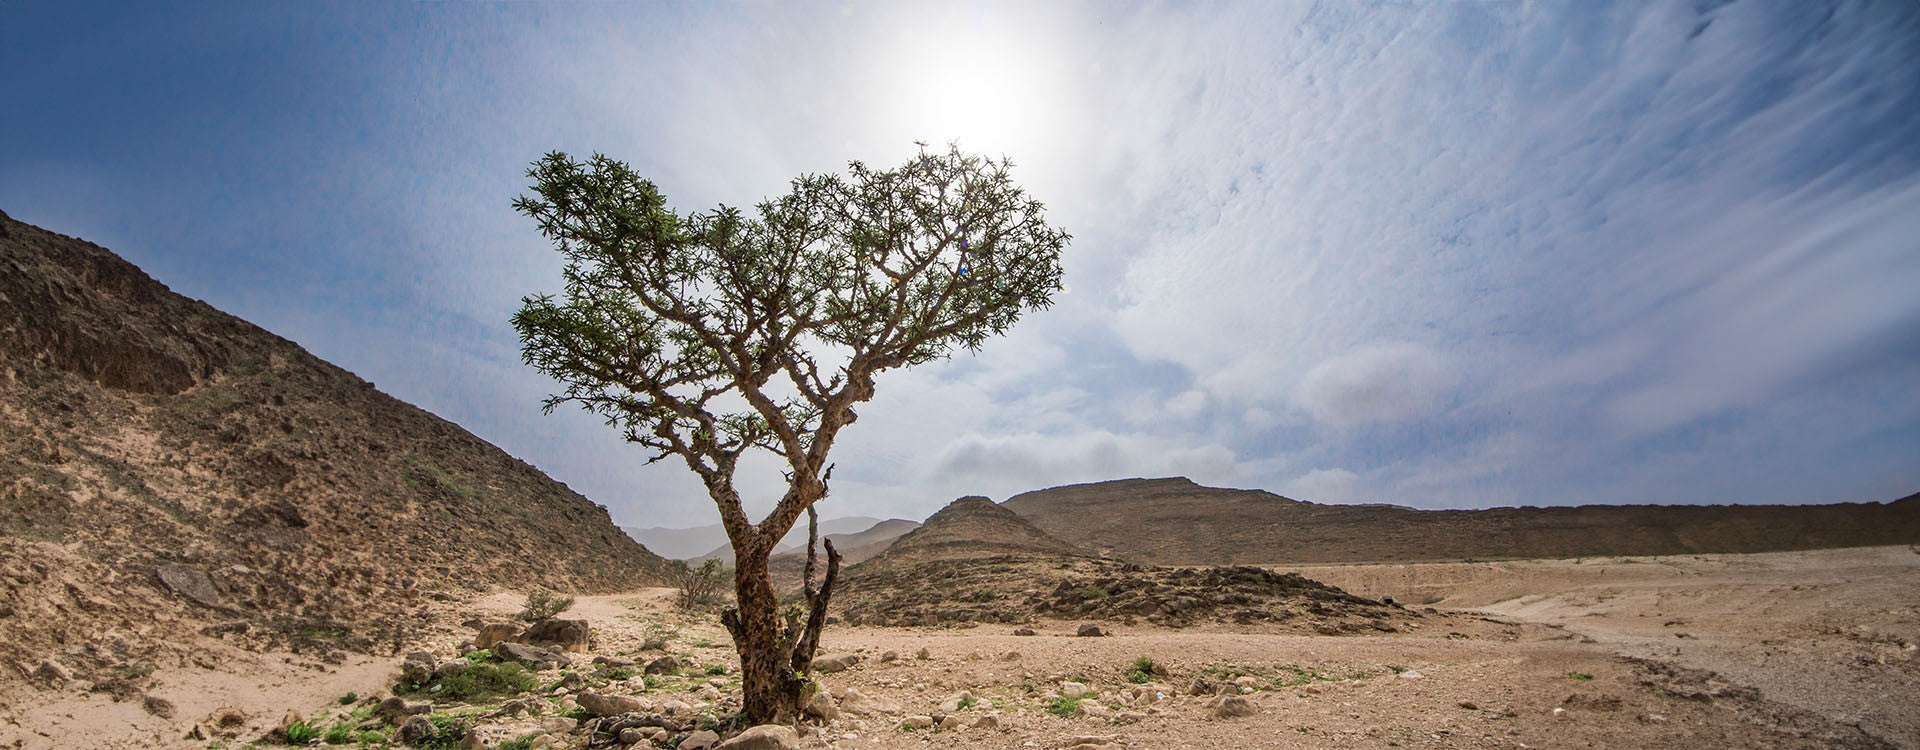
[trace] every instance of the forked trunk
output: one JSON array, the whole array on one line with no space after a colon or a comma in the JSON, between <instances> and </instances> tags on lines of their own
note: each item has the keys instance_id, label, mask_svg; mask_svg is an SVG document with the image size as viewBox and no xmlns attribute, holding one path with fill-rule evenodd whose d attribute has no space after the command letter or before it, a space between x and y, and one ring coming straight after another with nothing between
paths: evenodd
<instances>
[{"instance_id":1,"label":"forked trunk","mask_svg":"<svg viewBox=\"0 0 1920 750\"><path fill-rule=\"evenodd\" d=\"M772 584L768 562L769 550L760 550L736 558L735 577L737 607L722 612L722 622L732 634L740 660L743 685L743 712L751 724L790 723L799 718L811 664L841 558L830 542L826 544L829 568L820 591L810 593L804 620L798 608L782 615Z\"/></svg>"}]
</instances>

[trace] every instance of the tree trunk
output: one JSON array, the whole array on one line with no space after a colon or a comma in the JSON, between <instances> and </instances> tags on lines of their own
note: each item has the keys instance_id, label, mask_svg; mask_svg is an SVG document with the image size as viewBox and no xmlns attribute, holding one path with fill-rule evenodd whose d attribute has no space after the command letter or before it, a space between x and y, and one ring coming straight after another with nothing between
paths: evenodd
<instances>
[{"instance_id":1,"label":"tree trunk","mask_svg":"<svg viewBox=\"0 0 1920 750\"><path fill-rule=\"evenodd\" d=\"M752 723L788 723L798 716L800 693L804 681L790 671L788 660L792 642L785 632L778 610L778 602L772 586L766 550L736 559L735 578L737 609L723 612L723 622L732 634L741 663L743 686L743 711Z\"/></svg>"},{"instance_id":2,"label":"tree trunk","mask_svg":"<svg viewBox=\"0 0 1920 750\"><path fill-rule=\"evenodd\" d=\"M743 712L751 724L790 723L799 718L812 661L824 623L826 609L839 568L840 556L827 542L828 566L821 590L809 593L809 609L804 618L798 608L782 614L774 591L768 563L771 549L754 549L745 554L736 549L735 580L737 607L722 612L722 622L732 634L740 660L743 685Z\"/></svg>"}]
</instances>

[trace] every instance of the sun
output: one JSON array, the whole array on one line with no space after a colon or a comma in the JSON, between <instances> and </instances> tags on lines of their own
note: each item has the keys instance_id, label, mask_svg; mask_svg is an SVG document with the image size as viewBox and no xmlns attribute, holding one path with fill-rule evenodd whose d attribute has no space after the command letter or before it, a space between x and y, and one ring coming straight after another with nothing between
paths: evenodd
<instances>
[{"instance_id":1,"label":"sun","mask_svg":"<svg viewBox=\"0 0 1920 750\"><path fill-rule=\"evenodd\" d=\"M1042 90L1048 61L1044 52L1022 42L1018 35L998 32L992 27L958 22L951 33L920 35L897 44L885 64L892 65L890 91L899 93L880 104L894 126L920 140L935 143L958 141L968 150L992 153L1024 152L1034 146L1051 124Z\"/></svg>"}]
</instances>

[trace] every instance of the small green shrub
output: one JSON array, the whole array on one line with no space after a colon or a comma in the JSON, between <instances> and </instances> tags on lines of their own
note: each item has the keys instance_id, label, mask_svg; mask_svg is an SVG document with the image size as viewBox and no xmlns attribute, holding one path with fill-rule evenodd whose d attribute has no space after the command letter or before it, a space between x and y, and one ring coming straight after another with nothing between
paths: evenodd
<instances>
[{"instance_id":1,"label":"small green shrub","mask_svg":"<svg viewBox=\"0 0 1920 750\"><path fill-rule=\"evenodd\" d=\"M1105 588L1095 587L1087 587L1078 590L1077 593L1080 599L1084 601L1098 600L1108 598L1112 595Z\"/></svg>"},{"instance_id":2,"label":"small green shrub","mask_svg":"<svg viewBox=\"0 0 1920 750\"><path fill-rule=\"evenodd\" d=\"M428 677L424 682L402 684L400 692L420 693L429 691L434 683L443 687L435 696L463 700L521 693L535 688L538 684L537 676L518 663L470 663L459 670L445 675Z\"/></svg>"},{"instance_id":3,"label":"small green shrub","mask_svg":"<svg viewBox=\"0 0 1920 750\"><path fill-rule=\"evenodd\" d=\"M1129 681L1136 684L1143 684L1151 682L1155 667L1155 662L1149 657L1140 657L1133 660L1127 675Z\"/></svg>"},{"instance_id":4,"label":"small green shrub","mask_svg":"<svg viewBox=\"0 0 1920 750\"><path fill-rule=\"evenodd\" d=\"M1578 681L1589 681L1593 679L1593 675L1589 673L1574 671L1576 672L1570 672L1567 676L1571 679Z\"/></svg>"},{"instance_id":5,"label":"small green shrub","mask_svg":"<svg viewBox=\"0 0 1920 750\"><path fill-rule=\"evenodd\" d=\"M348 724L342 723L331 726L322 737L323 741L328 744L337 745L351 744L354 740L354 728Z\"/></svg>"},{"instance_id":6,"label":"small green shrub","mask_svg":"<svg viewBox=\"0 0 1920 750\"><path fill-rule=\"evenodd\" d=\"M713 664L706 667L705 674L712 676L724 675L728 673L728 667L723 664Z\"/></svg>"},{"instance_id":7,"label":"small green shrub","mask_svg":"<svg viewBox=\"0 0 1920 750\"><path fill-rule=\"evenodd\" d=\"M503 742L497 746L499 750L530 750L534 739L541 735L524 735L519 737Z\"/></svg>"},{"instance_id":8,"label":"small green shrub","mask_svg":"<svg viewBox=\"0 0 1920 750\"><path fill-rule=\"evenodd\" d=\"M576 600L572 597L566 597L536 589L528 594L523 610L519 615L521 619L530 622L537 622L553 618L571 607Z\"/></svg>"},{"instance_id":9,"label":"small green shrub","mask_svg":"<svg viewBox=\"0 0 1920 750\"><path fill-rule=\"evenodd\" d=\"M350 705L358 700L357 692L349 692L337 700L340 705Z\"/></svg>"},{"instance_id":10,"label":"small green shrub","mask_svg":"<svg viewBox=\"0 0 1920 750\"><path fill-rule=\"evenodd\" d=\"M1064 717L1072 716L1078 706L1084 698L1067 698L1063 696L1050 699L1046 711L1051 714Z\"/></svg>"},{"instance_id":11,"label":"small green shrub","mask_svg":"<svg viewBox=\"0 0 1920 750\"><path fill-rule=\"evenodd\" d=\"M310 744L322 736L322 732L318 726L305 720L299 720L291 723L285 728L285 735L289 745L305 745Z\"/></svg>"}]
</instances>

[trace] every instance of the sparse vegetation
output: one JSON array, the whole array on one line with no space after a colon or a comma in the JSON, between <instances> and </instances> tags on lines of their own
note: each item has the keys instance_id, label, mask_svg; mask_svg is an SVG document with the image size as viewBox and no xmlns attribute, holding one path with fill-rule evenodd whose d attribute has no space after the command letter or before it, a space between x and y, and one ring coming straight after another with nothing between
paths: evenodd
<instances>
[{"instance_id":1,"label":"sparse vegetation","mask_svg":"<svg viewBox=\"0 0 1920 750\"><path fill-rule=\"evenodd\" d=\"M723 664L713 664L706 667L705 672L707 675L714 676L725 675L728 671L728 667Z\"/></svg>"},{"instance_id":2,"label":"sparse vegetation","mask_svg":"<svg viewBox=\"0 0 1920 750\"><path fill-rule=\"evenodd\" d=\"M337 700L340 705L350 705L358 700L357 692L349 692Z\"/></svg>"},{"instance_id":3,"label":"sparse vegetation","mask_svg":"<svg viewBox=\"0 0 1920 750\"><path fill-rule=\"evenodd\" d=\"M1130 682L1137 684L1144 684L1151 682L1156 665L1152 658L1143 656L1134 660L1130 666L1127 677Z\"/></svg>"},{"instance_id":4,"label":"sparse vegetation","mask_svg":"<svg viewBox=\"0 0 1920 750\"><path fill-rule=\"evenodd\" d=\"M688 565L685 561L674 561L673 581L676 588L675 603L681 610L692 611L708 610L726 602L725 586L732 576L732 570L722 565L719 560L709 559L696 568Z\"/></svg>"},{"instance_id":5,"label":"sparse vegetation","mask_svg":"<svg viewBox=\"0 0 1920 750\"><path fill-rule=\"evenodd\" d=\"M303 719L289 723L285 730L286 742L291 745L308 745L321 738L323 734L322 730L316 725Z\"/></svg>"},{"instance_id":6,"label":"sparse vegetation","mask_svg":"<svg viewBox=\"0 0 1920 750\"><path fill-rule=\"evenodd\" d=\"M1048 701L1046 711L1051 714L1064 717L1072 716L1077 708L1084 698L1070 698L1059 696Z\"/></svg>"},{"instance_id":7,"label":"sparse vegetation","mask_svg":"<svg viewBox=\"0 0 1920 750\"><path fill-rule=\"evenodd\" d=\"M1100 587L1086 587L1078 590L1077 593L1080 599L1084 601L1090 601L1111 598L1111 593L1107 590Z\"/></svg>"},{"instance_id":8,"label":"sparse vegetation","mask_svg":"<svg viewBox=\"0 0 1920 750\"><path fill-rule=\"evenodd\" d=\"M437 698L441 697L458 700L467 700L520 693L536 688L538 681L534 674L518 663L469 663L464 667L448 674L432 676L421 682L403 683L397 692L424 693L431 691L435 684L442 688L432 694Z\"/></svg>"},{"instance_id":9,"label":"sparse vegetation","mask_svg":"<svg viewBox=\"0 0 1920 750\"><path fill-rule=\"evenodd\" d=\"M1568 678L1577 681L1589 681L1593 679L1593 675L1589 673L1576 671L1568 673Z\"/></svg>"},{"instance_id":10,"label":"sparse vegetation","mask_svg":"<svg viewBox=\"0 0 1920 750\"><path fill-rule=\"evenodd\" d=\"M335 745L351 744L354 740L354 727L344 723L340 723L332 726L326 731L322 738L325 743Z\"/></svg>"},{"instance_id":11,"label":"sparse vegetation","mask_svg":"<svg viewBox=\"0 0 1920 750\"><path fill-rule=\"evenodd\" d=\"M552 618L564 612L574 604L575 598L568 596L562 596L543 590L537 589L528 593L523 609L519 615L520 619L529 622L538 622Z\"/></svg>"}]
</instances>

